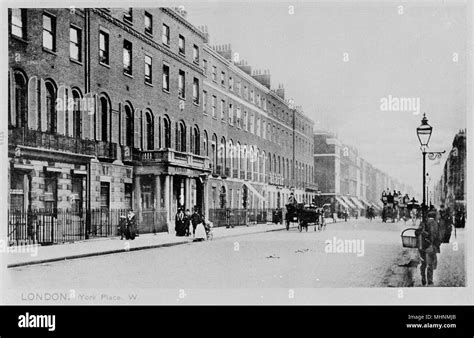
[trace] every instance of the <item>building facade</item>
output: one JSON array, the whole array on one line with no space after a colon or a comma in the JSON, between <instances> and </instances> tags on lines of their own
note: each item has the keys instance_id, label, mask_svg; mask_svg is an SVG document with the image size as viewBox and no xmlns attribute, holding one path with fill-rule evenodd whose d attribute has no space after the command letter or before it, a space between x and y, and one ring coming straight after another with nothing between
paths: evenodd
<instances>
[{"instance_id":1,"label":"building facade","mask_svg":"<svg viewBox=\"0 0 474 338\"><path fill-rule=\"evenodd\" d=\"M372 206L379 209L383 206L380 200L382 191L387 189L399 191L414 196L414 191L409 187L401 183L373 166L367 161L359 156L357 149L348 145L343 144L334 133L327 131L315 131L314 136L314 155L315 181L320 191L321 198L320 203L332 203L336 211L341 212L348 210L354 215L363 215L367 207Z\"/></svg>"},{"instance_id":2,"label":"building facade","mask_svg":"<svg viewBox=\"0 0 474 338\"><path fill-rule=\"evenodd\" d=\"M467 129L462 129L455 136L452 143L452 148L444 165L442 175L434 186L433 197L433 203L438 206L444 204L447 208L448 206L453 210L465 210L467 198L467 188L466 171L467 167L466 156L466 143Z\"/></svg>"},{"instance_id":3,"label":"building facade","mask_svg":"<svg viewBox=\"0 0 474 338\"><path fill-rule=\"evenodd\" d=\"M292 191L303 200L314 196L314 164L309 155L313 152L312 121L297 107L285 100L283 87L271 90L269 72L252 72L249 66L234 59L229 46L211 47L206 28L194 26L186 20L186 12L171 8L128 8L52 9L9 9L9 22L9 210L69 210L80 213L85 210L133 209L138 212L141 231L173 231L174 215L179 207L190 209L197 205L207 216L209 209L230 208L281 208Z\"/></svg>"}]
</instances>

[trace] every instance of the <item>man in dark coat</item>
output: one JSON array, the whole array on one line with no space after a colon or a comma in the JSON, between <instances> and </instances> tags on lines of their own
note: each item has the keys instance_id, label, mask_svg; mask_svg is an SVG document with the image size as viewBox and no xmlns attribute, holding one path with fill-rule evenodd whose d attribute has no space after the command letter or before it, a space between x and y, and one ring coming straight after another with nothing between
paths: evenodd
<instances>
[{"instance_id":1,"label":"man in dark coat","mask_svg":"<svg viewBox=\"0 0 474 338\"><path fill-rule=\"evenodd\" d=\"M185 215L182 208L179 208L175 218L175 226L176 236L184 236L186 235L185 226Z\"/></svg>"},{"instance_id":2,"label":"man in dark coat","mask_svg":"<svg viewBox=\"0 0 474 338\"><path fill-rule=\"evenodd\" d=\"M191 217L191 221L193 228L193 237L195 234L196 228L198 224L202 222L202 218L201 214L200 214L197 206L194 207L194 212Z\"/></svg>"},{"instance_id":3,"label":"man in dark coat","mask_svg":"<svg viewBox=\"0 0 474 338\"><path fill-rule=\"evenodd\" d=\"M419 227L416 232L417 236L421 234L421 241L419 249L420 258L422 262L420 269L422 280L422 285L426 285L427 281L429 286L433 284L433 275L434 271L437 267L437 254L440 253L440 244L441 244L439 231L438 218L438 214L435 208L432 205L426 216L427 220L426 222L421 222Z\"/></svg>"}]
</instances>

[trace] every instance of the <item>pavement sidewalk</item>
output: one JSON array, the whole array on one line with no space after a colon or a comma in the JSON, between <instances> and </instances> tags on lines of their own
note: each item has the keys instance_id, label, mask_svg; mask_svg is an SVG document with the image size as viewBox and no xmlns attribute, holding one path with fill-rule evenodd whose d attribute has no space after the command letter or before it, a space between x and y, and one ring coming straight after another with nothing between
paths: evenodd
<instances>
[{"instance_id":1,"label":"pavement sidewalk","mask_svg":"<svg viewBox=\"0 0 474 338\"><path fill-rule=\"evenodd\" d=\"M49 246L26 246L21 248L17 247L15 251L9 252L5 255L8 268L72 259L102 255L131 251L172 246L192 243L192 237L177 237L173 234L163 233L155 234L142 234L133 240L120 240L120 237L111 237L85 240L67 244L61 244ZM213 239L226 238L236 236L274 231L280 231L286 229L284 224L257 224L259 225L240 226L233 228L218 227L213 229Z\"/></svg>"}]
</instances>

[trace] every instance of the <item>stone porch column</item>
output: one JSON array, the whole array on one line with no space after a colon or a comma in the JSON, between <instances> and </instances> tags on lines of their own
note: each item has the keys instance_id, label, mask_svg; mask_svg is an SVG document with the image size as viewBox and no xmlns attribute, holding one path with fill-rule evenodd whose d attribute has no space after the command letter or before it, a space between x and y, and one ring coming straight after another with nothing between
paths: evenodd
<instances>
[{"instance_id":1,"label":"stone porch column","mask_svg":"<svg viewBox=\"0 0 474 338\"><path fill-rule=\"evenodd\" d=\"M166 220L168 231L168 233L171 233L172 229L171 230L170 217L170 213L171 215L170 208L170 175L165 175L164 190L164 207L167 212Z\"/></svg>"}]
</instances>

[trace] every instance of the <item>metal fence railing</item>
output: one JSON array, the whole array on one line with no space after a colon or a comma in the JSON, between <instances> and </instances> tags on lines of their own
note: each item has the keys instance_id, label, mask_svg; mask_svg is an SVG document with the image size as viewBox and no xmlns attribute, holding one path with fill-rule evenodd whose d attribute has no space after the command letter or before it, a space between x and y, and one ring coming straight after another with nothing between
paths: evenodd
<instances>
[{"instance_id":1,"label":"metal fence railing","mask_svg":"<svg viewBox=\"0 0 474 338\"><path fill-rule=\"evenodd\" d=\"M46 245L66 243L100 237L110 237L119 235L119 228L120 216L127 216L128 209L95 209L78 211L58 209L59 210L41 210L9 210L8 215L8 239L10 245L16 245L37 244ZM149 233L166 232L168 229L166 220L167 210L161 209L159 210L144 210L136 213L137 225L137 229L139 233Z\"/></svg>"},{"instance_id":2,"label":"metal fence railing","mask_svg":"<svg viewBox=\"0 0 474 338\"><path fill-rule=\"evenodd\" d=\"M209 209L209 220L213 223L214 227L229 226L237 226L253 224L282 223L284 219L284 211L281 209L272 209L250 208L246 209L232 208L216 208L212 209Z\"/></svg>"}]
</instances>

